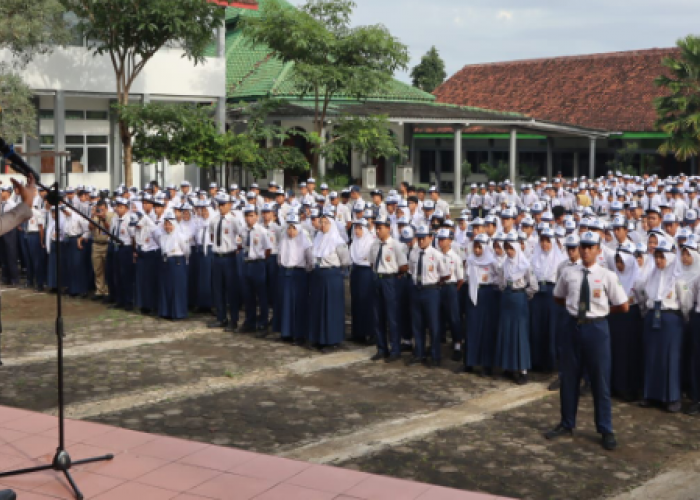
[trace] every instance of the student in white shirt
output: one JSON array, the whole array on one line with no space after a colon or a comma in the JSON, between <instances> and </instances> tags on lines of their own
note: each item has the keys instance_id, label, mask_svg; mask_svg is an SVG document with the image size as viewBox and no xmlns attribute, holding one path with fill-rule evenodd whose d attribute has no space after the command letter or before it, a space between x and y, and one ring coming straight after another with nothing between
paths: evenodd
<instances>
[{"instance_id":1,"label":"student in white shirt","mask_svg":"<svg viewBox=\"0 0 700 500\"><path fill-rule=\"evenodd\" d=\"M164 226L160 236L160 244L161 256L159 282L160 291L158 305L158 313L160 317L175 320L187 318L188 314L188 291L187 284L188 280L187 261L191 250L187 235L178 227L178 223L173 213L169 211L164 218Z\"/></svg>"},{"instance_id":2,"label":"student in white shirt","mask_svg":"<svg viewBox=\"0 0 700 500\"><path fill-rule=\"evenodd\" d=\"M353 222L353 236L349 251L352 262L352 267L350 277L351 309L352 322L351 329L351 339L356 342L364 343L375 334L375 315L370 313L374 306L374 274L370 261L370 251L376 238L369 230L368 223L364 218Z\"/></svg>"},{"instance_id":3,"label":"student in white shirt","mask_svg":"<svg viewBox=\"0 0 700 500\"><path fill-rule=\"evenodd\" d=\"M231 211L232 201L231 196L224 194L219 194L216 198L219 213L211 217L209 229L213 262L212 267L212 292L213 300L217 313L217 320L207 325L211 328L223 328L232 332L236 329L239 316L240 296L240 279L237 268L236 255L238 248L236 239L240 231L239 225ZM231 323L229 325L229 313Z\"/></svg>"},{"instance_id":4,"label":"student in white shirt","mask_svg":"<svg viewBox=\"0 0 700 500\"><path fill-rule=\"evenodd\" d=\"M266 336L269 319L269 312L266 277L266 262L271 253L271 244L268 232L258 221L257 207L247 204L243 209L246 224L241 233L243 257L243 295L245 303L245 321L238 333L258 332L258 337Z\"/></svg>"},{"instance_id":5,"label":"student in white shirt","mask_svg":"<svg viewBox=\"0 0 700 500\"><path fill-rule=\"evenodd\" d=\"M111 234L122 242L118 247L110 241L110 248L113 258L111 267L112 275L112 283L115 290L110 290L110 295L114 297L115 303L113 308L122 308L128 311L133 310L133 299L135 271L134 258L134 230L129 226L130 220L129 203L126 199L119 197L115 200L115 210L116 214L111 223Z\"/></svg>"},{"instance_id":6,"label":"student in white shirt","mask_svg":"<svg viewBox=\"0 0 700 500\"><path fill-rule=\"evenodd\" d=\"M452 361L460 361L463 357L462 353L464 330L460 316L459 293L464 283L464 268L462 258L452 247L453 233L447 228L443 228L437 231L438 246L449 272L449 276L440 289L440 305L441 311L440 334L441 339L446 339L446 330L449 325L452 338Z\"/></svg>"}]
</instances>

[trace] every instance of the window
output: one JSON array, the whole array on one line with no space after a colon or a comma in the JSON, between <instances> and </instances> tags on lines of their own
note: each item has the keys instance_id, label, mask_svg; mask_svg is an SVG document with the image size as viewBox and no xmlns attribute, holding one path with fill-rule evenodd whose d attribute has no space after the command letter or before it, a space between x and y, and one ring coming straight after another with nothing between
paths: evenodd
<instances>
[{"instance_id":1,"label":"window","mask_svg":"<svg viewBox=\"0 0 700 500\"><path fill-rule=\"evenodd\" d=\"M72 154L69 163L68 171L74 173L81 173L104 172L108 172L108 136L101 136L66 135L66 144L71 145L65 149Z\"/></svg>"},{"instance_id":2,"label":"window","mask_svg":"<svg viewBox=\"0 0 700 500\"><path fill-rule=\"evenodd\" d=\"M51 109L40 109L39 112L39 118L42 119L49 120L53 120L54 118L54 111Z\"/></svg>"},{"instance_id":3,"label":"window","mask_svg":"<svg viewBox=\"0 0 700 500\"><path fill-rule=\"evenodd\" d=\"M52 135L44 135L40 136L40 142L42 146L53 146L54 142L54 136Z\"/></svg>"},{"instance_id":4,"label":"window","mask_svg":"<svg viewBox=\"0 0 700 500\"><path fill-rule=\"evenodd\" d=\"M85 139L84 136L80 135L66 135L65 140L66 144L77 144L81 145L85 143Z\"/></svg>"},{"instance_id":5,"label":"window","mask_svg":"<svg viewBox=\"0 0 700 500\"><path fill-rule=\"evenodd\" d=\"M107 172L108 152L107 147L87 147L88 155L88 172Z\"/></svg>"},{"instance_id":6,"label":"window","mask_svg":"<svg viewBox=\"0 0 700 500\"><path fill-rule=\"evenodd\" d=\"M85 118L85 112L82 110L66 110L65 115L65 119L68 120L84 120Z\"/></svg>"},{"instance_id":7,"label":"window","mask_svg":"<svg viewBox=\"0 0 700 500\"><path fill-rule=\"evenodd\" d=\"M87 140L86 143L89 144L101 144L105 145L108 144L108 136L87 136Z\"/></svg>"},{"instance_id":8,"label":"window","mask_svg":"<svg viewBox=\"0 0 700 500\"><path fill-rule=\"evenodd\" d=\"M92 111L88 110L87 112L86 110L86 119L89 120L108 120L108 112L106 111Z\"/></svg>"}]
</instances>

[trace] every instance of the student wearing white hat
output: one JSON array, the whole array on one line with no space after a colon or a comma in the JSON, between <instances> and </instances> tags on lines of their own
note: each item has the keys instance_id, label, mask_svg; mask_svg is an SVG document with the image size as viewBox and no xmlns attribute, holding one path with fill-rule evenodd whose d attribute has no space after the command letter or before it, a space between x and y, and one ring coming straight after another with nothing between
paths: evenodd
<instances>
[{"instance_id":1,"label":"student wearing white hat","mask_svg":"<svg viewBox=\"0 0 700 500\"><path fill-rule=\"evenodd\" d=\"M590 377L595 409L596 431L602 435L602 446L607 450L613 450L617 445L612 424L612 412L610 394L610 372L611 368L610 335L607 318L610 313L623 313L629 310L628 298L616 275L612 272L599 266L597 257L600 252L600 235L587 231L581 238L581 251L582 265L566 267L559 278L553 294L557 303L566 307L568 314L568 324L561 327L568 334L559 336L561 351L561 419L559 425L544 435L548 439L555 439L564 436L571 436L576 425L576 418L582 374L586 371Z\"/></svg>"},{"instance_id":2,"label":"student wearing white hat","mask_svg":"<svg viewBox=\"0 0 700 500\"><path fill-rule=\"evenodd\" d=\"M160 288L159 281L161 256L159 240L162 230L157 227L151 218L139 213L133 213L130 226L134 228L134 240L137 253L135 275L135 306L144 314L156 314L158 310L158 301Z\"/></svg>"},{"instance_id":3,"label":"student wearing white hat","mask_svg":"<svg viewBox=\"0 0 700 500\"><path fill-rule=\"evenodd\" d=\"M471 211L472 219L480 217L480 210L483 203L482 197L478 193L476 184L471 184L470 189L470 193L467 194L465 202L466 207Z\"/></svg>"},{"instance_id":4,"label":"student wearing white hat","mask_svg":"<svg viewBox=\"0 0 700 500\"><path fill-rule=\"evenodd\" d=\"M449 271L449 275L442 285L440 292L440 308L441 312L440 333L441 339L445 339L448 326L452 337L452 361L459 361L464 357L462 349L464 349L464 331L460 314L459 293L465 281L463 261L457 252L452 248L453 233L448 228L440 228L437 233L438 245L446 267Z\"/></svg>"},{"instance_id":5,"label":"student wearing white hat","mask_svg":"<svg viewBox=\"0 0 700 500\"><path fill-rule=\"evenodd\" d=\"M239 248L243 255L242 293L245 305L245 321L237 333L247 333L256 332L260 338L266 335L269 318L269 307L266 278L267 274L266 262L271 253L271 244L268 232L258 221L257 207L253 205L246 205L243 209L245 224L240 234L242 242Z\"/></svg>"},{"instance_id":6,"label":"student wearing white hat","mask_svg":"<svg viewBox=\"0 0 700 500\"><path fill-rule=\"evenodd\" d=\"M224 328L232 332L236 329L239 316L240 298L240 279L236 259L238 245L236 241L241 229L235 217L231 212L232 201L230 196L226 194L220 194L216 196L217 207L219 213L211 217L209 231L212 247L212 293L214 305L216 309L216 321L208 324L209 328Z\"/></svg>"}]
</instances>

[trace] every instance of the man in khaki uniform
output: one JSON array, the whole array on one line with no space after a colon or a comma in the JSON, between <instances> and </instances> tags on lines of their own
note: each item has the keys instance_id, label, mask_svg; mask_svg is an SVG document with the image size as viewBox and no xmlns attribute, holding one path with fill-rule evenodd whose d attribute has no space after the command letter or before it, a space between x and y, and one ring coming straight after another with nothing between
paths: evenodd
<instances>
[{"instance_id":1,"label":"man in khaki uniform","mask_svg":"<svg viewBox=\"0 0 700 500\"><path fill-rule=\"evenodd\" d=\"M107 252L109 239L107 235L95 226L91 225L90 231L93 239L92 252L92 261L95 277L95 294L92 300L107 300L108 296L108 291L106 281L106 272L105 272ZM108 230L111 228L111 223L115 214L108 211L106 202L101 200L95 205L91 219L96 223Z\"/></svg>"}]
</instances>

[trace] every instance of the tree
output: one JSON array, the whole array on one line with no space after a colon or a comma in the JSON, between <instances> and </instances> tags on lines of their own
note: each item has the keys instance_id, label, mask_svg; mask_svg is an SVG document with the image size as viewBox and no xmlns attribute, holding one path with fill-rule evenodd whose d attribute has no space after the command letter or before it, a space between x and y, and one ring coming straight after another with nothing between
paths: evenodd
<instances>
[{"instance_id":1,"label":"tree","mask_svg":"<svg viewBox=\"0 0 700 500\"><path fill-rule=\"evenodd\" d=\"M509 165L507 162L500 160L496 166L492 166L491 164L487 163L482 163L480 166L481 171L486 175L488 181L501 182L509 177Z\"/></svg>"},{"instance_id":2,"label":"tree","mask_svg":"<svg viewBox=\"0 0 700 500\"><path fill-rule=\"evenodd\" d=\"M147 64L159 50L172 43L182 46L183 56L197 64L205 62L204 51L213 40L215 29L223 25L225 9L209 0L150 0L146 1L132 0L61 0L67 10L74 12L79 19L78 28L87 40L100 41L90 43L89 47L95 55L109 54L115 72L117 100L121 106L129 104L129 94L132 86ZM127 184L132 184L132 136L126 121L119 116L119 132L123 148L124 166L124 179Z\"/></svg>"},{"instance_id":3,"label":"tree","mask_svg":"<svg viewBox=\"0 0 700 500\"><path fill-rule=\"evenodd\" d=\"M259 149L253 161L245 163L245 167L249 170L255 180L266 176L268 171L276 169L289 170L294 175L298 176L309 170L310 166L305 156L296 147L280 146L269 148L263 148Z\"/></svg>"},{"instance_id":4,"label":"tree","mask_svg":"<svg viewBox=\"0 0 700 500\"><path fill-rule=\"evenodd\" d=\"M59 0L1 0L0 5L0 49L8 49L14 58L11 64L0 64L0 136L9 142L19 142L24 135L34 135L36 123L36 110L32 101L33 93L19 75L12 70L24 67L38 54L47 54L56 46L66 43L70 37L70 29L63 16L64 10Z\"/></svg>"},{"instance_id":5,"label":"tree","mask_svg":"<svg viewBox=\"0 0 700 500\"><path fill-rule=\"evenodd\" d=\"M285 62L294 62L294 81L301 96L312 96L314 104L313 132L321 145L324 141L323 131L330 102L334 97L341 95L362 99L386 86L397 69L405 69L408 61L407 47L389 33L382 25L350 27L350 17L356 5L352 0L308 0L299 10L277 0L270 0L263 4L260 17L248 17L242 20L242 28L245 36L254 43L269 47L271 54ZM316 175L322 147L315 151L312 166L314 175Z\"/></svg>"},{"instance_id":6,"label":"tree","mask_svg":"<svg viewBox=\"0 0 700 500\"><path fill-rule=\"evenodd\" d=\"M676 42L681 52L680 58L666 57L662 64L669 70L665 74L655 78L655 85L666 90L669 94L654 99L654 103L658 116L656 126L670 136L659 148L659 152L663 154L673 153L678 160L685 161L693 156L697 156L700 151L700 37L694 36L688 36Z\"/></svg>"},{"instance_id":7,"label":"tree","mask_svg":"<svg viewBox=\"0 0 700 500\"><path fill-rule=\"evenodd\" d=\"M413 82L413 86L430 93L432 92L445 81L447 74L445 70L445 64L434 45L422 58L420 63L413 68L411 75Z\"/></svg>"}]
</instances>

